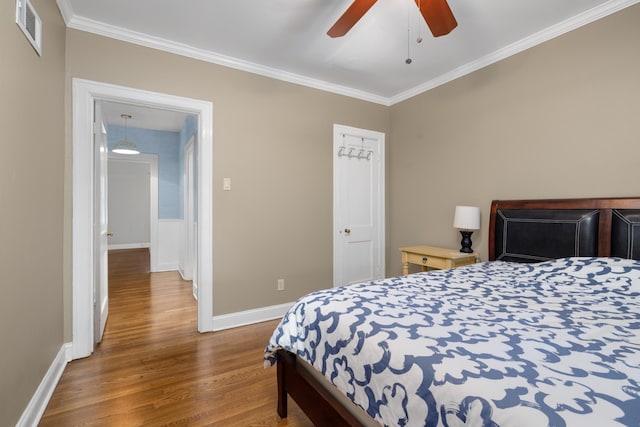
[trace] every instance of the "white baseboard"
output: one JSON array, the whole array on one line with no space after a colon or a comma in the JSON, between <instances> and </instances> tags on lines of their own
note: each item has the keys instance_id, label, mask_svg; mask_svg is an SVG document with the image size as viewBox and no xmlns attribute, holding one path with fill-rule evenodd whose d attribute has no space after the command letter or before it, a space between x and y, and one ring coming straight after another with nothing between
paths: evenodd
<instances>
[{"instance_id":1,"label":"white baseboard","mask_svg":"<svg viewBox=\"0 0 640 427\"><path fill-rule=\"evenodd\" d=\"M192 278L187 276L185 269L182 263L179 263L177 269L181 276L183 280L188 281L193 280Z\"/></svg>"},{"instance_id":2,"label":"white baseboard","mask_svg":"<svg viewBox=\"0 0 640 427\"><path fill-rule=\"evenodd\" d=\"M196 281L190 278L185 277L184 271L184 267L181 263L178 266L178 271L182 279L183 280L188 281L192 281L192 294L195 300L197 301L198 297L197 296L197 286Z\"/></svg>"},{"instance_id":3,"label":"white baseboard","mask_svg":"<svg viewBox=\"0 0 640 427\"><path fill-rule=\"evenodd\" d=\"M108 245L108 249L111 250L134 249L141 248L150 248L150 244L148 243L130 243L126 244L112 244Z\"/></svg>"},{"instance_id":4,"label":"white baseboard","mask_svg":"<svg viewBox=\"0 0 640 427\"><path fill-rule=\"evenodd\" d=\"M216 316L213 316L213 330L218 331L270 320L281 318L294 303L292 302L283 304L256 309Z\"/></svg>"},{"instance_id":5,"label":"white baseboard","mask_svg":"<svg viewBox=\"0 0 640 427\"><path fill-rule=\"evenodd\" d=\"M178 270L178 264L176 263L161 263L158 265L158 269L154 272L174 271Z\"/></svg>"},{"instance_id":6,"label":"white baseboard","mask_svg":"<svg viewBox=\"0 0 640 427\"><path fill-rule=\"evenodd\" d=\"M64 343L57 354L37 389L16 425L16 427L28 427L37 426L46 408L58 382L67 364L71 359L72 351L72 343Z\"/></svg>"}]
</instances>

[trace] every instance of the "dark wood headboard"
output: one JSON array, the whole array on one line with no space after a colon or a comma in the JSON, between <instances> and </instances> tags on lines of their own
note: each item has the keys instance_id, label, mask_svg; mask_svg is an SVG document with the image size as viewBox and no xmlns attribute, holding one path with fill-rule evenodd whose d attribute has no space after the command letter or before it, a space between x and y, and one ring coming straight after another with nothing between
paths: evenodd
<instances>
[{"instance_id":1,"label":"dark wood headboard","mask_svg":"<svg viewBox=\"0 0 640 427\"><path fill-rule=\"evenodd\" d=\"M605 257L612 256L636 259L640 259L640 198L593 198L587 199L496 200L491 203L489 238L489 259L522 262L535 262L558 258L574 256L596 256Z\"/></svg>"}]
</instances>

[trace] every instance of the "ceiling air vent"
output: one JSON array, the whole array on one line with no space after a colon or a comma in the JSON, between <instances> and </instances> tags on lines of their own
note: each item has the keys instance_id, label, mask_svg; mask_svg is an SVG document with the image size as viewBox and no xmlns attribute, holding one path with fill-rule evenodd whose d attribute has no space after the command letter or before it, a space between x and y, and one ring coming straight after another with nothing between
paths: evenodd
<instances>
[{"instance_id":1,"label":"ceiling air vent","mask_svg":"<svg viewBox=\"0 0 640 427\"><path fill-rule=\"evenodd\" d=\"M41 55L42 31L42 23L33 6L29 0L16 0L16 22L38 54Z\"/></svg>"}]
</instances>

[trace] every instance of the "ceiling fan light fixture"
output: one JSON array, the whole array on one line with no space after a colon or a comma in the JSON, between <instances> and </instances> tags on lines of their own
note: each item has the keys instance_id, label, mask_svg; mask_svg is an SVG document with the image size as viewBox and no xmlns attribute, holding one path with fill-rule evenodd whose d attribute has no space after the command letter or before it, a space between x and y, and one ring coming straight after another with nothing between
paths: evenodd
<instances>
[{"instance_id":1,"label":"ceiling fan light fixture","mask_svg":"<svg viewBox=\"0 0 640 427\"><path fill-rule=\"evenodd\" d=\"M125 138L117 143L112 150L112 152L120 154L131 155L136 155L140 153L140 152L135 143L128 140L127 135L128 132L127 121L133 117L127 114L121 114L121 116L125 121Z\"/></svg>"}]
</instances>

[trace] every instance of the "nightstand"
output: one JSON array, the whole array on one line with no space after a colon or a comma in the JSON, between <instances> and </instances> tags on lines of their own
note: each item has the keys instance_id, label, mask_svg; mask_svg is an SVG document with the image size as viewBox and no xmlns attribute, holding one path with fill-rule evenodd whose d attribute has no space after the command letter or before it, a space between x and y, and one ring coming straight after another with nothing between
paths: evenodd
<instances>
[{"instance_id":1,"label":"nightstand","mask_svg":"<svg viewBox=\"0 0 640 427\"><path fill-rule=\"evenodd\" d=\"M475 263L477 255L474 253L463 253L454 249L442 248L427 246L413 246L398 248L401 252L402 256L403 275L408 275L408 263L422 266L422 271L426 271L429 269L446 269Z\"/></svg>"}]
</instances>

